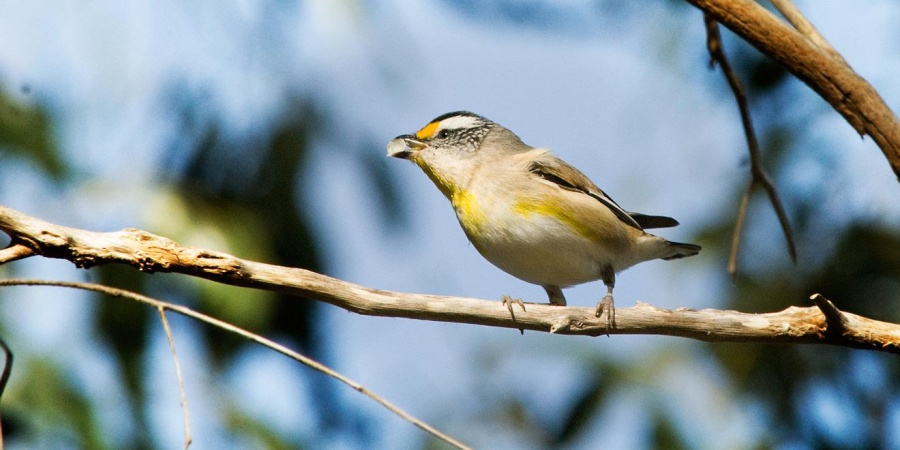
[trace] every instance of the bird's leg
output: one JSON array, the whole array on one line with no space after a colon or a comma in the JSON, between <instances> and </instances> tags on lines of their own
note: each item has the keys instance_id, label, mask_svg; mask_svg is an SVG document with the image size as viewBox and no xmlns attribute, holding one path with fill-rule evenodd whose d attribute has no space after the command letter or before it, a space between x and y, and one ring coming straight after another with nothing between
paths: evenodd
<instances>
[{"instance_id":1,"label":"bird's leg","mask_svg":"<svg viewBox=\"0 0 900 450\"><path fill-rule=\"evenodd\" d=\"M549 297L549 303L560 306L566 306L566 300L564 295L560 287L556 286L542 286L545 290Z\"/></svg>"},{"instance_id":2,"label":"bird's leg","mask_svg":"<svg viewBox=\"0 0 900 450\"><path fill-rule=\"evenodd\" d=\"M613 295L613 290L615 282L615 270L610 266L606 266L601 272L602 279L607 288L607 293L597 305L595 316L600 318L604 312L606 313L607 323L607 335L609 335L610 328L615 327L615 311Z\"/></svg>"}]
</instances>

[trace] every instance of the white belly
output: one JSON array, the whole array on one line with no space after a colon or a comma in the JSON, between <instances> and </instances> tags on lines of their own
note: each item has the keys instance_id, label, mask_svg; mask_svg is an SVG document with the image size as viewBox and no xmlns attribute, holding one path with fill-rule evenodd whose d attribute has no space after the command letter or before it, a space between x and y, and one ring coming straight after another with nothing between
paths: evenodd
<instances>
[{"instance_id":1,"label":"white belly","mask_svg":"<svg viewBox=\"0 0 900 450\"><path fill-rule=\"evenodd\" d=\"M600 279L602 268L612 264L614 256L590 240L574 231L571 227L555 218L541 215L531 215L527 219L520 216L512 217L502 214L507 220L493 220L483 224L477 235L467 233L475 246L486 259L504 271L522 280L539 285L550 285L564 287Z\"/></svg>"}]
</instances>

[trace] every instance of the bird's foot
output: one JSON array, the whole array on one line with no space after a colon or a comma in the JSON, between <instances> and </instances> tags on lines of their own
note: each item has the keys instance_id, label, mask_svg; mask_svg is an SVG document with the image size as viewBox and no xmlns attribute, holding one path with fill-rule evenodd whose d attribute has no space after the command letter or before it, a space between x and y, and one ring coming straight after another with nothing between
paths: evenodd
<instances>
[{"instance_id":1,"label":"bird's foot","mask_svg":"<svg viewBox=\"0 0 900 450\"><path fill-rule=\"evenodd\" d=\"M519 298L513 298L505 294L502 298L502 305L507 307L513 321L514 323L516 320L513 305L517 304L521 307L523 311L526 311L523 301ZM524 329L519 327L520 332L524 335Z\"/></svg>"},{"instance_id":2,"label":"bird's foot","mask_svg":"<svg viewBox=\"0 0 900 450\"><path fill-rule=\"evenodd\" d=\"M596 309L595 316L599 318L605 313L606 315L606 326L607 336L609 336L609 330L615 327L615 311L614 302L612 294L606 294L598 303Z\"/></svg>"},{"instance_id":3,"label":"bird's foot","mask_svg":"<svg viewBox=\"0 0 900 450\"><path fill-rule=\"evenodd\" d=\"M526 310L523 301L519 298L513 298L505 294L502 298L502 305L507 307L510 313L513 320L515 320L514 310L513 309L513 305L516 304L520 306L524 312Z\"/></svg>"}]
</instances>

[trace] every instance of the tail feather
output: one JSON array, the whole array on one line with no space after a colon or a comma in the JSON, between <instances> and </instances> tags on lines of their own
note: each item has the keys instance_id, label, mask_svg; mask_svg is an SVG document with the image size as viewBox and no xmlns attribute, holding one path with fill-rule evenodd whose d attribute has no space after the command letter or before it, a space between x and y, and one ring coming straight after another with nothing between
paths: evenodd
<instances>
[{"instance_id":1,"label":"tail feather","mask_svg":"<svg viewBox=\"0 0 900 450\"><path fill-rule=\"evenodd\" d=\"M673 242L667 241L666 249L670 251L660 259L666 260L670 260L693 256L698 254L701 250L701 246L693 244Z\"/></svg>"}]
</instances>

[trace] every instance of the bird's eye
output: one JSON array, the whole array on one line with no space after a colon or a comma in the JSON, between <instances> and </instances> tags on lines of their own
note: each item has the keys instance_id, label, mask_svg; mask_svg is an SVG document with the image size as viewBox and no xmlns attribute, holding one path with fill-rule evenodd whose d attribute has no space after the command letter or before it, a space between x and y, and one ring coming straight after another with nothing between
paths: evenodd
<instances>
[{"instance_id":1,"label":"bird's eye","mask_svg":"<svg viewBox=\"0 0 900 450\"><path fill-rule=\"evenodd\" d=\"M450 133L448 130L441 130L438 134L438 138L443 139L445 139L449 137Z\"/></svg>"}]
</instances>

